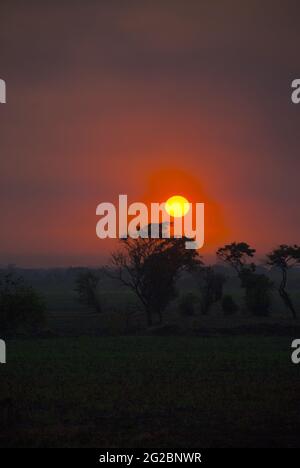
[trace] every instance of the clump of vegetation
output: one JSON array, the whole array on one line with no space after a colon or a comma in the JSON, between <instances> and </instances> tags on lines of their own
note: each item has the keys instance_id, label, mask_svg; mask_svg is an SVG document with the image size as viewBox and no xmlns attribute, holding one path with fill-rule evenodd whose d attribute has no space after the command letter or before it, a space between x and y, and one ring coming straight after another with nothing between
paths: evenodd
<instances>
[{"instance_id":1,"label":"clump of vegetation","mask_svg":"<svg viewBox=\"0 0 300 468\"><path fill-rule=\"evenodd\" d=\"M44 321L45 317L45 305L43 300L39 294L30 286L25 283L23 278L17 275L13 272L9 272L0 277L0 330L6 334L13 334L19 332L32 332L37 331Z\"/></svg>"},{"instance_id":2,"label":"clump of vegetation","mask_svg":"<svg viewBox=\"0 0 300 468\"><path fill-rule=\"evenodd\" d=\"M202 267L202 266L196 270L195 275L197 282L198 282L201 295L201 302L200 300L202 314L204 315L208 314L213 304L221 300L223 293L223 286L226 281L226 277L220 273L218 273L211 267Z\"/></svg>"},{"instance_id":3,"label":"clump of vegetation","mask_svg":"<svg viewBox=\"0 0 300 468\"><path fill-rule=\"evenodd\" d=\"M217 256L221 261L230 266L235 270L241 282L241 286L245 291L245 297L244 297L247 310L256 316L268 316L271 303L271 297L270 293L273 287L273 284L266 275L256 273L256 265L252 262L248 261L253 258L256 251L250 247L247 243L243 242L236 243L235 242L218 249Z\"/></svg>"},{"instance_id":4,"label":"clump of vegetation","mask_svg":"<svg viewBox=\"0 0 300 468\"><path fill-rule=\"evenodd\" d=\"M256 316L265 316L269 315L271 302L271 291L273 287L273 283L266 275L262 274L255 273L249 269L245 269L242 274L242 285L245 289L245 302L247 310Z\"/></svg>"},{"instance_id":5,"label":"clump of vegetation","mask_svg":"<svg viewBox=\"0 0 300 468\"><path fill-rule=\"evenodd\" d=\"M295 266L300 266L300 246L296 245L290 245L282 244L277 248L267 255L267 264L272 267L279 269L281 273L281 281L278 290L279 294L283 301L285 305L290 311L294 319L298 318L297 317L296 310L293 303L291 298L287 291L288 270Z\"/></svg>"},{"instance_id":6,"label":"clump of vegetation","mask_svg":"<svg viewBox=\"0 0 300 468\"><path fill-rule=\"evenodd\" d=\"M232 296L228 294L229 295L224 295L221 304L224 315L228 316L233 315L237 313L239 309L239 307L232 297Z\"/></svg>"},{"instance_id":7,"label":"clump of vegetation","mask_svg":"<svg viewBox=\"0 0 300 468\"><path fill-rule=\"evenodd\" d=\"M186 293L181 296L179 302L179 310L182 316L191 316L195 315L195 306L199 299L198 298L195 294L191 293Z\"/></svg>"},{"instance_id":8,"label":"clump of vegetation","mask_svg":"<svg viewBox=\"0 0 300 468\"><path fill-rule=\"evenodd\" d=\"M76 280L75 292L77 292L79 302L89 307L93 308L98 312L102 312L102 308L97 293L97 286L99 282L99 278L98 274L94 271L90 270L85 270L87 271L80 272Z\"/></svg>"}]
</instances>

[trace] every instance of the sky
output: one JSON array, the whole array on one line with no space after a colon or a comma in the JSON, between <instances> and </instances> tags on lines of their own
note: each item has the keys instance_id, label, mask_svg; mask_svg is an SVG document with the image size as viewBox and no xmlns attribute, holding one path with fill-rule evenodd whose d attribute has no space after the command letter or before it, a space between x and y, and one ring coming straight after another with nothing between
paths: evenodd
<instances>
[{"instance_id":1,"label":"sky","mask_svg":"<svg viewBox=\"0 0 300 468\"><path fill-rule=\"evenodd\" d=\"M0 7L0 77L7 82L7 104L0 104L0 265L11 263L27 267L42 266L96 265L106 261L117 242L96 238L96 206L101 202L115 202L120 194L127 193L130 201L162 201L168 196L181 193L191 201L205 202L206 206L204 254L212 256L217 247L231 241L245 241L257 249L260 256L278 244L299 242L300 106L291 103L291 81L300 77L299 53L300 33L300 6L298 1L155 1L26 1L2 0Z\"/></svg>"}]
</instances>

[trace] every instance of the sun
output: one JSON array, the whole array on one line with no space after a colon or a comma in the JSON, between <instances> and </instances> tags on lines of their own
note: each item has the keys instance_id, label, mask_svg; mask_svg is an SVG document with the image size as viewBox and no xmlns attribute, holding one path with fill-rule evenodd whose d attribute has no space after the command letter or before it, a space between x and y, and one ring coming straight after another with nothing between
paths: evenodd
<instances>
[{"instance_id":1,"label":"sun","mask_svg":"<svg viewBox=\"0 0 300 468\"><path fill-rule=\"evenodd\" d=\"M173 217L181 217L185 216L188 212L190 207L189 204L188 200L184 197L179 195L174 195L167 200L165 204L165 209L168 214Z\"/></svg>"}]
</instances>

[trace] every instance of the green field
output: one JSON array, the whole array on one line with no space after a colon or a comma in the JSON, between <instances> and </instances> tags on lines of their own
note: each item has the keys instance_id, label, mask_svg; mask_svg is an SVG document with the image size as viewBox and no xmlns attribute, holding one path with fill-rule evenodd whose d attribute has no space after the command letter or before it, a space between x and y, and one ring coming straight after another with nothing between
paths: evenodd
<instances>
[{"instance_id":1,"label":"green field","mask_svg":"<svg viewBox=\"0 0 300 468\"><path fill-rule=\"evenodd\" d=\"M300 383L300 366L291 364L290 353L291 339L286 337L172 337L93 337L14 340L7 343L8 364L0 366L1 380L0 398L1 446L66 447L192 447L300 447L300 418L299 405Z\"/></svg>"}]
</instances>

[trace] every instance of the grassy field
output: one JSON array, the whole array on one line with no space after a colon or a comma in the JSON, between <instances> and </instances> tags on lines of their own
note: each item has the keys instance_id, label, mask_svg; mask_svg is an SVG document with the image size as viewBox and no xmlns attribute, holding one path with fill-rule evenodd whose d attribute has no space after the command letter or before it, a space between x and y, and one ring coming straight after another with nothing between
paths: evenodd
<instances>
[{"instance_id":1,"label":"grassy field","mask_svg":"<svg viewBox=\"0 0 300 468\"><path fill-rule=\"evenodd\" d=\"M291 339L286 337L187 337L129 336L125 337L94 337L15 340L7 343L8 364L1 366L0 413L1 421L0 446L65 447L157 447L161 448L192 447L300 447L300 421L299 400L300 388L299 367L291 363L290 354Z\"/></svg>"}]
</instances>

